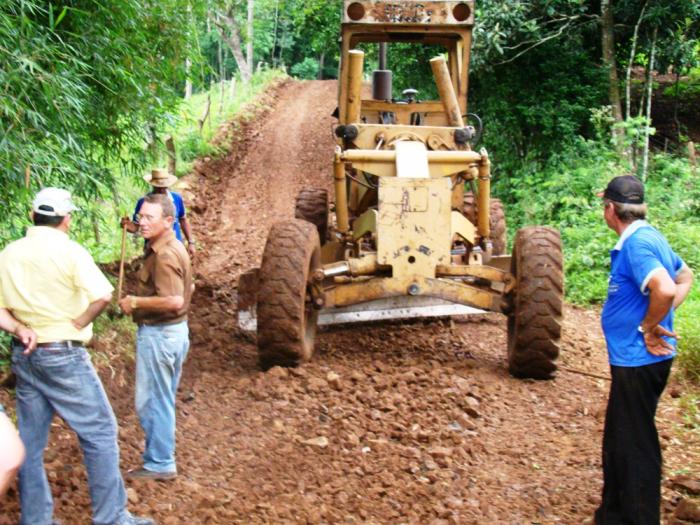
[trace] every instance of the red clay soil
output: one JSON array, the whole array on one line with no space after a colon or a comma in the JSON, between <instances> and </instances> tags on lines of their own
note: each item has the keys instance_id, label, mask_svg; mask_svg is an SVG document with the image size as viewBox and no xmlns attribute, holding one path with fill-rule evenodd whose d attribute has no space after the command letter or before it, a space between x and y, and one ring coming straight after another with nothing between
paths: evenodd
<instances>
[{"instance_id":1,"label":"red clay soil","mask_svg":"<svg viewBox=\"0 0 700 525\"><path fill-rule=\"evenodd\" d=\"M191 316L192 345L178 398L177 452L179 476L171 482L127 482L132 512L152 516L165 525L188 524L582 524L593 514L601 488L600 445L608 383L603 379L562 371L550 382L521 381L508 376L505 365L505 318L493 314L450 320L355 326L320 331L314 360L300 368L259 371L253 339L237 331L235 320L236 281L240 272L258 264L270 224L293 216L294 195L304 187L330 187L336 83L287 81L269 92L255 121L230 127L225 139L233 143L229 156L201 161L185 182L196 236L204 247L196 262L197 289ZM673 514L692 516L694 502L687 494L700 484L676 477L683 472L696 479L700 470L700 437L685 428L679 385L674 383L663 397L658 420L665 456L664 523L682 523ZM76 438L57 420L45 458L56 501L56 515L66 525L89 523L90 510L84 469ZM119 420L123 470L139 466L143 438L133 408L133 360L125 355L99 367ZM561 365L603 377L608 373L597 311L566 307ZM0 524L17 523L18 497L13 490L4 504ZM96 351L109 354L114 341L97 342ZM0 401L8 402L9 392L1 392Z\"/></svg>"}]
</instances>

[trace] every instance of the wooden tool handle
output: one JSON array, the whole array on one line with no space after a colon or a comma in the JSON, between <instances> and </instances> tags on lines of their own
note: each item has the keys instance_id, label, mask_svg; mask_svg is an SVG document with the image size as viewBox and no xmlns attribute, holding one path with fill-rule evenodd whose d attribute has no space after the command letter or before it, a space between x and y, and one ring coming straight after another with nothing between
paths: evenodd
<instances>
[{"instance_id":1,"label":"wooden tool handle","mask_svg":"<svg viewBox=\"0 0 700 525\"><path fill-rule=\"evenodd\" d=\"M122 227L121 250L120 264L119 269L118 285L117 302L122 298L122 293L124 277L124 268L126 249L126 240L127 226L125 223Z\"/></svg>"}]
</instances>

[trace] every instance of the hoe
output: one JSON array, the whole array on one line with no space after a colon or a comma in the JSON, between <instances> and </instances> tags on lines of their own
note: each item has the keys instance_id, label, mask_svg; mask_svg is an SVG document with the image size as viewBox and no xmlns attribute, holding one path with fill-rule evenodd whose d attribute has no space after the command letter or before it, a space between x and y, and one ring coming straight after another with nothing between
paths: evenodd
<instances>
[{"instance_id":1,"label":"hoe","mask_svg":"<svg viewBox=\"0 0 700 525\"><path fill-rule=\"evenodd\" d=\"M508 330L507 357L509 370L515 377L549 379L555 372L560 343L563 295L562 249L559 232L551 227L531 226L517 231L511 255L506 255L506 224L502 203L491 197L491 164L486 149L473 150L482 130L480 118L467 112L468 71L474 15L474 1L348 0L344 2L335 152L333 159L334 205L332 214L326 189L304 188L296 198L295 218L276 223L270 229L260 267L242 274L239 283L238 321L243 330L256 330L261 367L295 366L312 357L317 325L422 317L438 317L488 311L506 314ZM435 46L437 56L430 61L439 100L418 100L416 91L408 88L399 99L393 96L391 71L386 68L385 52L394 45ZM380 68L372 74L372 97L362 98L364 50L378 48Z\"/></svg>"}]
</instances>

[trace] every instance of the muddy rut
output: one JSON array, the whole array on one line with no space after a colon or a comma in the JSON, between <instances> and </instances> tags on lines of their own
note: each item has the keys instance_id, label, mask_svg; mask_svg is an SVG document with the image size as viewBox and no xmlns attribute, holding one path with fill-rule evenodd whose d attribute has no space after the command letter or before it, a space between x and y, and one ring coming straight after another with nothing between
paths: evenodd
<instances>
[{"instance_id":1,"label":"muddy rut","mask_svg":"<svg viewBox=\"0 0 700 525\"><path fill-rule=\"evenodd\" d=\"M314 361L297 369L257 370L254 342L235 327L235 290L238 274L259 262L270 224L293 215L294 196L302 187L330 187L336 83L287 81L269 92L256 109L256 120L229 125L220 139L233 144L227 157L201 160L183 183L197 237L204 248L196 260L197 291L191 316L192 347L178 399L178 478L171 482L127 482L131 509L166 524L399 524L581 524L592 515L601 490L600 448L607 383L604 379L564 372L548 382L513 380L505 370L505 319L495 314L452 320L335 328L319 333ZM89 523L89 500L77 441L58 421L45 459L56 499L56 515L65 525ZM671 515L681 495L669 480L681 472L698 475L700 462L699 436L683 430L683 413L674 396L682 387L673 384L664 397L658 418L665 454L664 512L668 523L677 523ZM139 465L142 437L133 409L133 361L127 357L99 361L115 343L107 337L96 344L96 358L119 420L123 470ZM608 373L597 311L567 307L561 365L603 376ZM17 522L17 495L11 491L0 519L0 524Z\"/></svg>"}]
</instances>

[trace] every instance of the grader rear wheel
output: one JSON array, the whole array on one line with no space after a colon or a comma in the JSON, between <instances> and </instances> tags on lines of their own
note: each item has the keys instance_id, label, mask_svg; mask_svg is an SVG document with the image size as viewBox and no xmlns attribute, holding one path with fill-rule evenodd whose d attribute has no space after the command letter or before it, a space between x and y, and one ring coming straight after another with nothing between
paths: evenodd
<instances>
[{"instance_id":1,"label":"grader rear wheel","mask_svg":"<svg viewBox=\"0 0 700 525\"><path fill-rule=\"evenodd\" d=\"M543 227L527 227L518 231L515 240L511 265L511 270L518 282L511 298L514 308L508 318L508 366L512 375L523 378L550 379L556 368L555 361L559 354L563 300L563 274L561 241L559 232L553 228Z\"/></svg>"},{"instance_id":2,"label":"grader rear wheel","mask_svg":"<svg viewBox=\"0 0 700 525\"><path fill-rule=\"evenodd\" d=\"M329 217L328 192L324 189L308 188L301 190L297 196L295 204L295 218L305 220L316 226L321 244L326 243Z\"/></svg>"},{"instance_id":3,"label":"grader rear wheel","mask_svg":"<svg viewBox=\"0 0 700 525\"><path fill-rule=\"evenodd\" d=\"M493 255L504 255L506 251L507 241L506 219L503 205L499 199L490 199L489 221L493 246ZM466 192L464 196L463 204L463 214L474 224L476 224L477 218L477 207L475 197L472 192Z\"/></svg>"},{"instance_id":4,"label":"grader rear wheel","mask_svg":"<svg viewBox=\"0 0 700 525\"><path fill-rule=\"evenodd\" d=\"M274 224L270 231L264 251L259 275L260 279L257 308L257 340L260 365L265 370L273 366L297 366L300 362L309 360L313 354L318 312L312 305L308 289L309 278L312 272L320 266L320 245L316 228L309 222L293 219Z\"/></svg>"}]
</instances>

